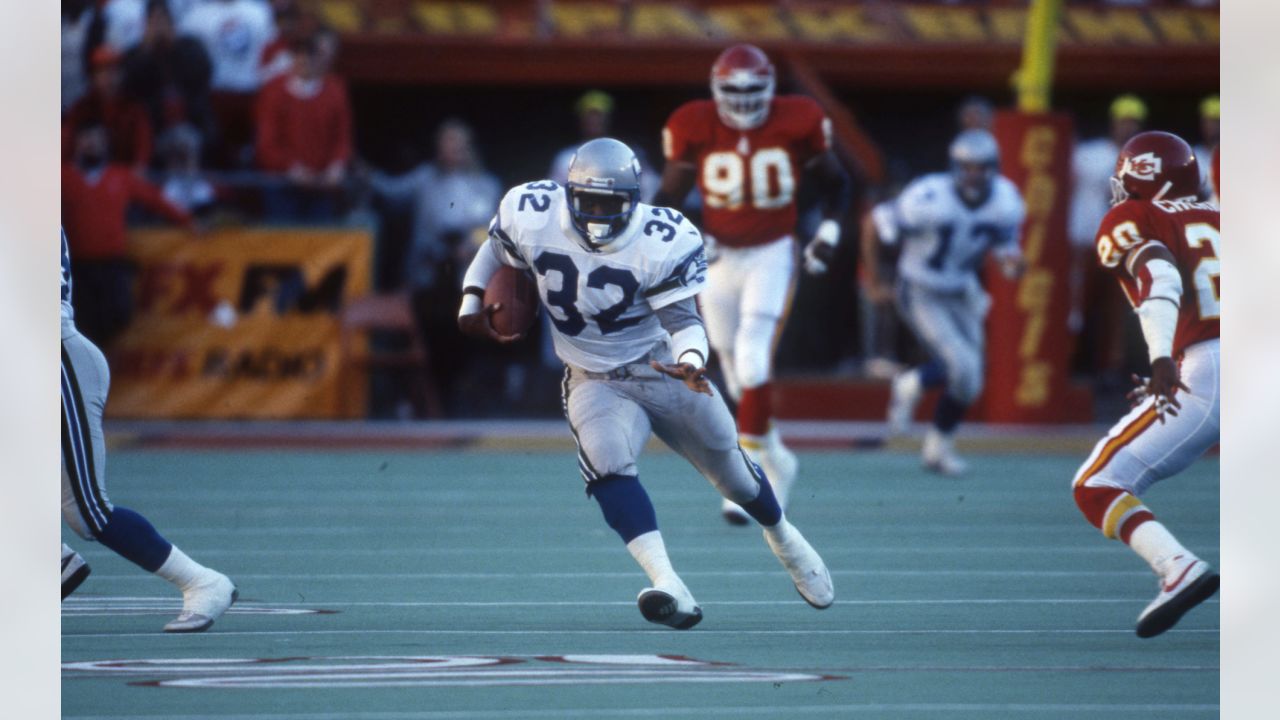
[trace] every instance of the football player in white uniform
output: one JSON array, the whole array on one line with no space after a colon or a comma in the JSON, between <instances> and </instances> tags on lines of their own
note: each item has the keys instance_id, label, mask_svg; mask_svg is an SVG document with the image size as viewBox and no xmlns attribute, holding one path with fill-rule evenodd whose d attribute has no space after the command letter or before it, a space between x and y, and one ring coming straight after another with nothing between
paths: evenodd
<instances>
[{"instance_id":1,"label":"football player in white uniform","mask_svg":"<svg viewBox=\"0 0 1280 720\"><path fill-rule=\"evenodd\" d=\"M98 542L146 570L174 584L183 593L183 608L179 616L165 625L164 632L181 633L200 632L209 628L237 598L238 592L230 578L196 562L158 533L145 516L109 501L105 490L106 448L102 420L109 389L109 369L102 352L76 329L71 301L72 280L68 243L63 231L61 270L61 359L62 515L73 531L85 540ZM62 593L63 599L87 577L90 571L81 556L64 543L62 547Z\"/></svg>"},{"instance_id":2,"label":"football player in white uniform","mask_svg":"<svg viewBox=\"0 0 1280 720\"><path fill-rule=\"evenodd\" d=\"M466 273L458 326L469 335L509 343L519 336L498 336L489 319L499 305L483 306L484 287L502 264L522 269L534 275L542 306L552 321L555 351L567 367L562 387L564 409L578 448L578 463L588 495L597 499L608 525L616 531L652 582L636 600L644 618L653 622L684 630L699 622L703 613L670 562L649 497L638 479L637 458L652 431L691 463L727 498L743 506L763 527L766 541L790 575L802 597L817 609L828 607L835 599L830 575L821 558L785 516L764 473L739 447L734 420L717 389L706 379L707 337L694 298L705 285L706 263L702 239L697 229L675 210L640 203L640 167L631 149L617 140L602 137L582 145L571 163L565 187L548 180L516 186L505 195L491 224L489 238Z\"/></svg>"},{"instance_id":3,"label":"football player in white uniform","mask_svg":"<svg viewBox=\"0 0 1280 720\"><path fill-rule=\"evenodd\" d=\"M932 361L898 375L892 383L888 420L891 434L903 433L925 389L937 387L945 389L922 447L924 467L949 476L964 473L965 463L955 454L953 436L966 409L981 394L984 371L984 320L991 302L979 281L978 272L989 251L996 257L1007 277L1017 276L1025 266L1017 239L1025 214L1023 200L1013 183L998 173L998 148L994 137L986 130L974 129L961 132L950 145L951 172L926 175L910 183L896 200L878 204L872 212L875 235L864 238L863 257L869 297L882 297L890 291L876 275L876 258L890 246L900 246L895 293L899 311L931 355Z\"/></svg>"}]
</instances>

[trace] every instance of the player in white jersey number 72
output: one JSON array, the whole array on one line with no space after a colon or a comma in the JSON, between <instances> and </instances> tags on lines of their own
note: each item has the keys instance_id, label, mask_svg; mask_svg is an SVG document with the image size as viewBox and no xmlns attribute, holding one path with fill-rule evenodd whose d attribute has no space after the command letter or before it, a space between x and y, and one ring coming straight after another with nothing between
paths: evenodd
<instances>
[{"instance_id":1,"label":"player in white jersey number 72","mask_svg":"<svg viewBox=\"0 0 1280 720\"><path fill-rule=\"evenodd\" d=\"M555 350L566 366L562 390L565 413L578 448L577 461L589 495L599 503L605 519L649 577L651 583L636 600L645 620L686 630L699 622L703 613L670 562L653 505L638 476L638 455L652 432L691 463L727 498L743 506L764 528L766 542L789 573L800 595L815 608L826 608L835 600L830 575L820 556L785 516L763 471L739 448L735 423L718 389L705 378L707 338L694 298L705 284L706 260L700 233L679 212L639 203L640 169L633 152L617 139L600 138L580 147L570 165L566 187L546 180L517 186L506 194L490 226L489 236L466 273L458 326L469 336L509 342L517 339L497 335L489 319L494 306L483 307L483 289L502 264L525 270L534 275L543 309L551 317Z\"/></svg>"}]
</instances>

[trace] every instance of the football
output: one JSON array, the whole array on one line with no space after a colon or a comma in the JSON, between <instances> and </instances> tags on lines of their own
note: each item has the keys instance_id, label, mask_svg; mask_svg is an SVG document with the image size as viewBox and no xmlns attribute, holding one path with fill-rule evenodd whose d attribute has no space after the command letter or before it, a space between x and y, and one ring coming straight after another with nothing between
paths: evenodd
<instances>
[{"instance_id":1,"label":"football","mask_svg":"<svg viewBox=\"0 0 1280 720\"><path fill-rule=\"evenodd\" d=\"M492 315L492 325L499 334L512 335L526 332L532 325L536 317L539 304L539 298L535 282L527 273L509 266L503 266L491 279L485 290L484 305L501 304L501 308Z\"/></svg>"}]
</instances>

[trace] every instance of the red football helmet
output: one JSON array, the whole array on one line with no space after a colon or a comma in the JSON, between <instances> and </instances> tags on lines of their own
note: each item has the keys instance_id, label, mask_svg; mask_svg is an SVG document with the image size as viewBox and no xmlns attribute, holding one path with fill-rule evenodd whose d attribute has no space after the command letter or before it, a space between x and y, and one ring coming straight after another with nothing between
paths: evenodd
<instances>
[{"instance_id":1,"label":"red football helmet","mask_svg":"<svg viewBox=\"0 0 1280 720\"><path fill-rule=\"evenodd\" d=\"M1112 179L1113 205L1131 198L1150 201L1196 197L1200 186L1200 175L1197 160L1191 147L1178 136L1165 132L1149 131L1133 136L1122 148L1117 159L1115 173Z\"/></svg>"},{"instance_id":2,"label":"red football helmet","mask_svg":"<svg viewBox=\"0 0 1280 720\"><path fill-rule=\"evenodd\" d=\"M722 52L713 64L711 74L711 88L720 119L731 128L742 130L748 130L762 125L767 118L775 87L775 69L764 52L751 44L739 44L731 47Z\"/></svg>"}]
</instances>

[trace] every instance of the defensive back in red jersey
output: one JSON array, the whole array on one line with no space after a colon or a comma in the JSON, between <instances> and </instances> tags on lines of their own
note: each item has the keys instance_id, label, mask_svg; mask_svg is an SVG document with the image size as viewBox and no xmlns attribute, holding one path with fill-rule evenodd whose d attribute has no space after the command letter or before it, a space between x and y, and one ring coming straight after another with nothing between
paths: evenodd
<instances>
[{"instance_id":1,"label":"defensive back in red jersey","mask_svg":"<svg viewBox=\"0 0 1280 720\"><path fill-rule=\"evenodd\" d=\"M797 219L796 192L805 164L830 148L830 124L816 102L804 96L778 96L773 99L767 120L761 126L748 130L731 129L720 120L713 100L694 100L675 110L663 130L664 152L667 162L689 162L698 168L698 185L704 199L704 229L720 243L736 248L763 244L793 233Z\"/></svg>"},{"instance_id":2,"label":"defensive back in red jersey","mask_svg":"<svg viewBox=\"0 0 1280 720\"><path fill-rule=\"evenodd\" d=\"M1183 291L1173 349L1175 359L1180 356L1189 345L1219 337L1221 273L1219 255L1220 240L1219 211L1215 206L1190 199L1149 202L1131 199L1112 208L1104 218L1095 240L1100 264L1105 269L1115 273L1129 301L1136 307L1144 300L1149 289L1148 279L1132 277L1132 264L1140 249L1153 242L1162 244L1173 254L1182 281Z\"/></svg>"}]
</instances>

